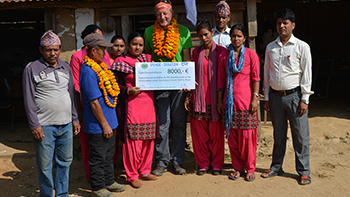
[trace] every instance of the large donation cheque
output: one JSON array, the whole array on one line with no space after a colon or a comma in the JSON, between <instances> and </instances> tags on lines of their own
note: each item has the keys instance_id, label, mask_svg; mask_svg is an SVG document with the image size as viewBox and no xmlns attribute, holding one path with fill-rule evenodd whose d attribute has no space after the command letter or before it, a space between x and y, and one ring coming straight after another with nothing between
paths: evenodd
<instances>
[{"instance_id":1,"label":"large donation cheque","mask_svg":"<svg viewBox=\"0 0 350 197\"><path fill-rule=\"evenodd\" d=\"M135 69L136 87L140 87L143 90L170 90L191 89L195 89L195 66L194 62L141 62L135 64Z\"/></svg>"}]
</instances>

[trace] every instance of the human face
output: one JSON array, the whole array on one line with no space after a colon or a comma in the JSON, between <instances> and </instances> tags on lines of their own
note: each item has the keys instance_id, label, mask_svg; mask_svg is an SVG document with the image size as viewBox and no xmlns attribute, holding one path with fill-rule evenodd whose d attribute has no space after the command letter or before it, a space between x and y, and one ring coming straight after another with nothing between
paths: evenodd
<instances>
[{"instance_id":1,"label":"human face","mask_svg":"<svg viewBox=\"0 0 350 197\"><path fill-rule=\"evenodd\" d=\"M55 67L57 64L57 59L59 58L61 50L61 46L56 45L54 46L40 46L39 48L40 52L43 56L44 60L51 65Z\"/></svg>"},{"instance_id":2,"label":"human face","mask_svg":"<svg viewBox=\"0 0 350 197\"><path fill-rule=\"evenodd\" d=\"M216 26L218 30L225 30L225 29L227 25L230 20L230 15L216 14L215 13L215 18Z\"/></svg>"},{"instance_id":3,"label":"human face","mask_svg":"<svg viewBox=\"0 0 350 197\"><path fill-rule=\"evenodd\" d=\"M198 36L201 41L204 45L205 46L209 46L212 42L212 37L214 33L213 30L209 30L205 28L203 28L198 32Z\"/></svg>"},{"instance_id":4,"label":"human face","mask_svg":"<svg viewBox=\"0 0 350 197\"><path fill-rule=\"evenodd\" d=\"M287 38L291 37L293 31L295 27L295 23L293 23L289 20L288 19L278 18L277 21L277 30L279 34L282 38Z\"/></svg>"},{"instance_id":5,"label":"human face","mask_svg":"<svg viewBox=\"0 0 350 197\"><path fill-rule=\"evenodd\" d=\"M246 36L244 36L243 32L238 29L234 29L231 35L231 42L234 48L237 49L241 48L243 45L246 39Z\"/></svg>"},{"instance_id":6,"label":"human face","mask_svg":"<svg viewBox=\"0 0 350 197\"><path fill-rule=\"evenodd\" d=\"M114 44L111 48L112 53L115 59L116 58L120 56L123 55L123 54L125 50L125 44L123 40L121 39L117 39L112 43Z\"/></svg>"},{"instance_id":7,"label":"human face","mask_svg":"<svg viewBox=\"0 0 350 197\"><path fill-rule=\"evenodd\" d=\"M172 13L169 8L165 8L161 9L158 9L156 12L156 17L158 22L162 27L166 27L171 24L170 23L172 18Z\"/></svg>"},{"instance_id":8,"label":"human face","mask_svg":"<svg viewBox=\"0 0 350 197\"><path fill-rule=\"evenodd\" d=\"M93 48L92 51L92 56L91 58L98 63L101 63L103 61L105 54L106 47L100 47L96 48Z\"/></svg>"},{"instance_id":9,"label":"human face","mask_svg":"<svg viewBox=\"0 0 350 197\"><path fill-rule=\"evenodd\" d=\"M143 52L144 46L144 39L141 37L135 37L135 39L134 37L128 45L128 48L129 52L132 56L137 57Z\"/></svg>"}]
</instances>

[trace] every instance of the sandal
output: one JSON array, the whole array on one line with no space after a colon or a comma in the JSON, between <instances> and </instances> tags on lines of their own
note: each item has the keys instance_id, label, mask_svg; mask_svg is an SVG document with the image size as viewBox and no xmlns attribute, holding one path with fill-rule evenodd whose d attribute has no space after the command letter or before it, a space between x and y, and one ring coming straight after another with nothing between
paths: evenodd
<instances>
[{"instance_id":1,"label":"sandal","mask_svg":"<svg viewBox=\"0 0 350 197\"><path fill-rule=\"evenodd\" d=\"M241 171L234 171L236 172L232 173L229 175L229 179L234 180L236 180L241 177L242 174L243 176L244 172L245 171L239 170Z\"/></svg>"},{"instance_id":2,"label":"sandal","mask_svg":"<svg viewBox=\"0 0 350 197\"><path fill-rule=\"evenodd\" d=\"M300 178L299 184L302 185L306 185L311 184L311 177L307 175L302 175ZM306 182L301 182L303 181L308 181Z\"/></svg>"},{"instance_id":3,"label":"sandal","mask_svg":"<svg viewBox=\"0 0 350 197\"><path fill-rule=\"evenodd\" d=\"M253 173L247 173L247 174L245 178L246 181L251 182L255 180L256 178L254 171ZM251 178L247 178L247 177L251 177L252 175L255 177Z\"/></svg>"},{"instance_id":4,"label":"sandal","mask_svg":"<svg viewBox=\"0 0 350 197\"><path fill-rule=\"evenodd\" d=\"M263 178L268 178L273 177L278 175L279 176L284 174L284 172L285 171L281 170L277 172L273 171L270 169L266 170L265 171L263 174L261 174L262 179ZM267 176L263 176L264 173L268 175Z\"/></svg>"}]
</instances>

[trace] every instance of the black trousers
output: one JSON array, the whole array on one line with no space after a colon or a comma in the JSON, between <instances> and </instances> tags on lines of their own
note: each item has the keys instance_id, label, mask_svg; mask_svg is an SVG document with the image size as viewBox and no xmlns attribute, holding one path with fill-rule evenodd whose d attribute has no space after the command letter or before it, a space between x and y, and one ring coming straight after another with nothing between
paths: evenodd
<instances>
[{"instance_id":1,"label":"black trousers","mask_svg":"<svg viewBox=\"0 0 350 197\"><path fill-rule=\"evenodd\" d=\"M113 133L113 137L109 138L104 138L103 133L97 134L87 134L87 137L90 150L89 160L89 164L91 179L91 185L93 192L104 188L114 183L114 174L113 157L115 150L115 142L116 132L114 128Z\"/></svg>"}]
</instances>

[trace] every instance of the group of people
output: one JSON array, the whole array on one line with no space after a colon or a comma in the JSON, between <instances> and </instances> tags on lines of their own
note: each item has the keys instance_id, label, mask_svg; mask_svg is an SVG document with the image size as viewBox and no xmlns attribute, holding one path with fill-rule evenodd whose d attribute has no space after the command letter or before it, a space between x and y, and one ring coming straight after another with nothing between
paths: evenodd
<instances>
[{"instance_id":1,"label":"group of people","mask_svg":"<svg viewBox=\"0 0 350 197\"><path fill-rule=\"evenodd\" d=\"M197 24L197 33L202 45L191 51L192 44L189 29L179 24L173 16L172 3L168 0L158 0L155 6L156 22L145 30L144 35L133 31L126 40L120 36L114 36L110 43L105 40L101 29L95 25L88 25L82 33L84 47L73 54L70 64L60 60L61 43L59 37L49 30L42 36L39 49L43 57L26 65L23 76L24 98L29 125L33 135L36 149L39 184L41 196L52 196L55 188L55 196L68 196L69 167L73 159L72 138L80 132L80 141L86 177L91 180L92 196L112 196L112 192L120 192L125 190L125 186L114 181L114 167L119 154L118 141L122 141L122 153L124 167L127 179L134 188L141 188L143 181L155 180L165 172L171 161L175 174L185 174L184 164L187 117L189 113L194 155L199 168L197 175L205 175L210 169L213 175L220 175L224 162L224 153L225 133L227 137L234 171L229 175L229 179L236 180L243 176L246 181L255 181L258 118L257 114L259 95L260 69L258 54L246 47L247 31L243 25L237 24L229 28L227 24L231 16L229 5L223 0L218 3L214 12L216 25L213 29L209 21L203 20ZM260 176L267 178L283 174L282 165L286 147L288 120L290 121L296 158L296 168L302 185L311 184L309 161L308 101L311 94L311 55L309 45L293 36L295 17L291 10L285 9L275 13L279 37L268 45L266 49L264 77L264 108L270 113L274 129L274 143L272 165ZM194 61L196 89L144 91L135 85L135 62L173 62ZM52 160L54 160L54 183L52 179ZM168 147L171 133L172 148ZM152 170L153 157L156 167ZM110 48L110 55L105 49Z\"/></svg>"}]
</instances>

